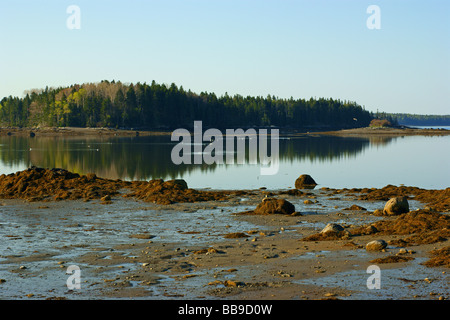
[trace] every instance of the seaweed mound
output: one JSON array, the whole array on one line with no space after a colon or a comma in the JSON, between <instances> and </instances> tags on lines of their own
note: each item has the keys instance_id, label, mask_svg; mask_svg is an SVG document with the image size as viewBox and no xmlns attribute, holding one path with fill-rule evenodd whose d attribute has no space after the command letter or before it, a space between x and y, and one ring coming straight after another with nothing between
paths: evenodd
<instances>
[{"instance_id":1,"label":"seaweed mound","mask_svg":"<svg viewBox=\"0 0 450 320\"><path fill-rule=\"evenodd\" d=\"M81 175L62 169L47 169L34 167L11 174L0 176L0 198L7 199L22 199L30 201L75 200L79 199L88 200L98 199L110 201L112 196L117 195L121 189L128 188L131 192L124 194L125 197L134 197L143 201L161 204L170 204L176 202L192 202L216 200L224 200L233 192L217 191L200 191L188 188L187 183L180 179L165 181L158 179L147 181L134 181L130 182L100 178L92 173Z\"/></svg>"},{"instance_id":2,"label":"seaweed mound","mask_svg":"<svg viewBox=\"0 0 450 320\"><path fill-rule=\"evenodd\" d=\"M218 200L226 200L229 194L227 192L201 191L193 189L189 189L186 182L180 179L165 181L161 179L154 179L156 180L144 181L135 181L131 183L130 188L133 191L125 196L130 197L134 197L141 200L158 204L171 204L177 202L194 202Z\"/></svg>"},{"instance_id":3,"label":"seaweed mound","mask_svg":"<svg viewBox=\"0 0 450 320\"><path fill-rule=\"evenodd\" d=\"M422 264L425 265L429 267L445 267L450 268L450 246L449 246L431 251L431 255L432 257L427 261Z\"/></svg>"},{"instance_id":4,"label":"seaweed mound","mask_svg":"<svg viewBox=\"0 0 450 320\"><path fill-rule=\"evenodd\" d=\"M450 212L450 187L442 190L430 190L413 187L402 186L398 187L392 185L388 185L380 189L373 188L353 189L347 191L360 193L358 200L372 201L373 200L382 200L387 201L395 197L413 197L413 199L426 204L429 208L437 211L446 212Z\"/></svg>"},{"instance_id":5,"label":"seaweed mound","mask_svg":"<svg viewBox=\"0 0 450 320\"><path fill-rule=\"evenodd\" d=\"M450 236L450 217L449 215L427 210L418 210L399 215L394 220L387 219L376 222L367 227L368 226L359 227L351 230L352 235L373 234L396 235L403 235L408 237L392 241L389 243L402 246L411 245L426 244L440 242L447 240Z\"/></svg>"},{"instance_id":6,"label":"seaweed mound","mask_svg":"<svg viewBox=\"0 0 450 320\"><path fill-rule=\"evenodd\" d=\"M11 174L0 176L0 198L11 199L24 199L30 201L55 200L100 199L107 195L111 196L117 194L119 189L127 185L123 182L98 178L95 174L80 175L63 169L47 169L34 167Z\"/></svg>"}]
</instances>

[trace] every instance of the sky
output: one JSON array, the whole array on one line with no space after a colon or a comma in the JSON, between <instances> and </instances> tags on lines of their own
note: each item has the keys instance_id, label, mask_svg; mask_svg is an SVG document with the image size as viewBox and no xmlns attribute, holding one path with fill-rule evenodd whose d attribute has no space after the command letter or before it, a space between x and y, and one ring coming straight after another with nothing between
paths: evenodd
<instances>
[{"instance_id":1,"label":"sky","mask_svg":"<svg viewBox=\"0 0 450 320\"><path fill-rule=\"evenodd\" d=\"M393 0L383 1L369 0L185 0L39 0L0 0L0 99L9 95L22 97L25 91L36 88L67 86L78 83L114 80L126 83L172 83L198 93L204 91L224 95L262 96L273 95L280 98L329 98L354 101L371 111L426 114L450 114L450 0ZM72 5L79 7L79 18L66 9ZM372 5L376 5L380 11L366 11ZM72 28L78 21L80 28ZM373 25L380 28L368 28Z\"/></svg>"}]
</instances>

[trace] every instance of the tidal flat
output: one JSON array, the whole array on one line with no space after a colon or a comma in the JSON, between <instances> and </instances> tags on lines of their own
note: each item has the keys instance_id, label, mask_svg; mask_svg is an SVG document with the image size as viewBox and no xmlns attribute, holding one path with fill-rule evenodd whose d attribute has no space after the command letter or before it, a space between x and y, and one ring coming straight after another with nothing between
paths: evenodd
<instances>
[{"instance_id":1,"label":"tidal flat","mask_svg":"<svg viewBox=\"0 0 450 320\"><path fill-rule=\"evenodd\" d=\"M56 174L46 169L38 175L35 167L14 175L2 176L0 181L23 189L7 194L3 188L0 211L0 299L281 299L285 300L318 299L358 300L363 299L399 299L444 300L450 298L449 253L450 220L448 215L450 190L426 190L418 188L389 186L379 189L333 189L329 188L273 190L266 189L230 191L192 190L179 181L141 182L111 189L106 187L112 181L91 176L82 185L75 184L86 176L74 176L62 170ZM294 214L248 214L267 198L286 200L295 206ZM407 196L410 212L389 216L381 213L388 199L397 196ZM66 273L70 265L78 265L80 272L80 289L70 289L67 285L71 275ZM330 223L341 226L346 235L314 238ZM371 275L368 266L379 266L381 284L379 288L370 287ZM52 180L65 194L43 191L36 187ZM366 251L366 244L374 240L384 240L388 246L378 251ZM33 175L34 179L25 181L24 177ZM64 180L73 180L65 186ZM173 200L165 201L165 195Z\"/></svg>"}]
</instances>

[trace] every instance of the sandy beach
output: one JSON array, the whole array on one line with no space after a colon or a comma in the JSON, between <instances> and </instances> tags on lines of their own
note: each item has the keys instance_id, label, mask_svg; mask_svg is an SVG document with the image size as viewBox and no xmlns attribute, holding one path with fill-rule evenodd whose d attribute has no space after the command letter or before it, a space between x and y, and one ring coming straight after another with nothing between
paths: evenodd
<instances>
[{"instance_id":1,"label":"sandy beach","mask_svg":"<svg viewBox=\"0 0 450 320\"><path fill-rule=\"evenodd\" d=\"M35 185L30 182L25 191L6 194L2 188L0 234L2 239L0 299L278 299L285 300L330 299L354 300L373 299L386 300L395 299L445 300L450 298L449 265L449 190L425 190L417 188L388 186L381 189L332 189L324 187L313 189L215 191L211 190L192 190L171 182L164 185L159 181L156 187L149 181L114 189L105 187L112 181L90 176L84 184L85 192L73 181L86 178L66 175L55 183L65 190L66 196L59 195L32 194L51 171L42 171L43 176L34 176L40 183ZM294 214L249 214L265 199L283 199L295 205ZM391 216L380 214L389 198L395 196L407 196L410 212ZM66 270L72 264L81 269L81 289L68 290ZM375 265L380 268L381 288L370 288L368 267ZM337 224L345 230L326 237L317 237L325 226L331 223ZM372 240L383 240L388 245L382 250L368 251L365 246ZM23 174L10 175L9 179L24 179L24 174L37 174L29 170ZM63 181L70 181L72 189L62 186ZM151 190L152 197L138 190ZM95 186L103 185L106 195ZM177 201L165 202L166 195ZM2 175L0 179L4 184L8 176ZM178 192L179 198L173 198L173 192Z\"/></svg>"}]
</instances>

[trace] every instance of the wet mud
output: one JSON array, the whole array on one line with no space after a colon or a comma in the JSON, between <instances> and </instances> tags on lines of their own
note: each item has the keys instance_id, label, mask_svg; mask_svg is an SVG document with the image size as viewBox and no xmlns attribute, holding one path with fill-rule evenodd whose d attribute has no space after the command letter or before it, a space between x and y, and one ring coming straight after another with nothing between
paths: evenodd
<instances>
[{"instance_id":1,"label":"wet mud","mask_svg":"<svg viewBox=\"0 0 450 320\"><path fill-rule=\"evenodd\" d=\"M450 285L448 275L450 264L450 221L448 213L449 190L425 190L413 187L389 186L379 189L315 189L219 191L190 189L184 180L159 180L128 182L100 178L94 175L81 176L59 169L30 168L24 171L0 177L0 298L5 299L307 299L410 299L443 300L450 299ZM410 212L385 217L382 210L387 200L399 196L407 196ZM367 286L368 268L375 264L381 269L382 289L371 289ZM81 289L69 289L67 269L71 264L81 268ZM366 251L366 244L381 239L388 245L379 251ZM340 227L324 232L324 228L330 224Z\"/></svg>"}]
</instances>

